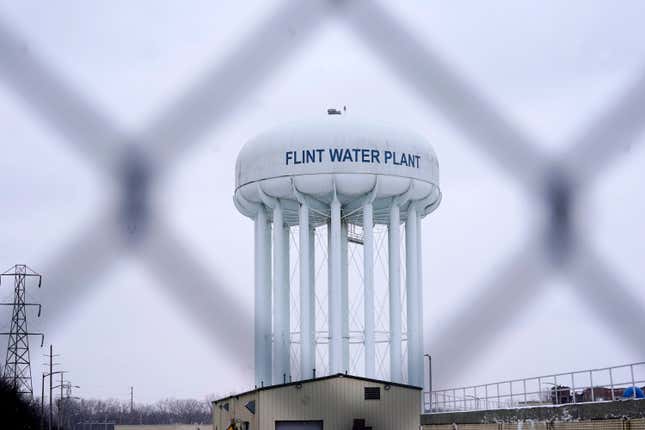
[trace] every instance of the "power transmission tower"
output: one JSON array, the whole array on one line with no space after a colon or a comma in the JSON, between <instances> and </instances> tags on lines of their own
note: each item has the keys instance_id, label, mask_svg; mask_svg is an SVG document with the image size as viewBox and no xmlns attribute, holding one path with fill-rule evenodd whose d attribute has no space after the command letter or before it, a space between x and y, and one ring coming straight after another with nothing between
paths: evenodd
<instances>
[{"instance_id":1,"label":"power transmission tower","mask_svg":"<svg viewBox=\"0 0 645 430\"><path fill-rule=\"evenodd\" d=\"M42 310L40 304L26 302L26 280L31 277L35 277L38 282L38 287L41 288L41 276L25 265L16 265L0 275L0 283L3 278L14 277L14 298L12 303L0 303L0 305L12 305L12 316L10 329L9 333L0 333L9 336L5 364L3 375L6 380L13 385L19 394L33 398L33 393L29 346L29 335L41 335L41 348L44 341L44 333L28 332L26 306L38 306L38 318Z\"/></svg>"}]
</instances>

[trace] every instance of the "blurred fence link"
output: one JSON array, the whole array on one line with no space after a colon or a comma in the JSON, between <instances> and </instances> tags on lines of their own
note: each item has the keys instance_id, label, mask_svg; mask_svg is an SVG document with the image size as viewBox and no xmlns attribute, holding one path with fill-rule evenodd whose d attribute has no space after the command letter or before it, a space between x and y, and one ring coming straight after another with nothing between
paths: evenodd
<instances>
[{"instance_id":1,"label":"blurred fence link","mask_svg":"<svg viewBox=\"0 0 645 430\"><path fill-rule=\"evenodd\" d=\"M47 322L57 321L72 301L78 301L94 290L98 278L110 271L123 252L139 259L207 339L234 358L242 344L238 339L251 333L251 318L239 317L247 312L233 297L230 290L200 264L194 250L188 249L153 204L152 191L158 191L160 180L203 135L226 122L245 99L259 89L294 52L306 46L323 22L329 19L340 20L407 85L426 103L434 106L477 147L522 186L528 196L541 202L548 216L544 225L536 226L534 235L510 258L506 268L493 275L464 306L460 314L470 317L453 319L438 333L432 346L433 354L452 357L442 372L448 377L470 363L476 353L465 354L456 341L482 351L492 345L491 337L512 322L508 315L518 315L540 291L540 287L553 272L567 275L581 302L599 311L595 315L629 346L642 351L642 335L645 331L645 318L634 318L625 325L623 315L642 315L643 310L638 300L578 232L578 200L625 147L630 146L641 133L645 122L645 72L619 98L577 135L560 158L548 155L533 138L521 131L459 72L431 49L429 41L419 39L378 2L321 1L284 3L246 36L229 57L205 71L197 81L136 136L121 129L64 76L27 48L22 38L0 20L0 81L27 103L35 115L64 137L65 142L114 182L121 194L98 218L79 233L42 269L48 286L43 291Z\"/></svg>"}]
</instances>

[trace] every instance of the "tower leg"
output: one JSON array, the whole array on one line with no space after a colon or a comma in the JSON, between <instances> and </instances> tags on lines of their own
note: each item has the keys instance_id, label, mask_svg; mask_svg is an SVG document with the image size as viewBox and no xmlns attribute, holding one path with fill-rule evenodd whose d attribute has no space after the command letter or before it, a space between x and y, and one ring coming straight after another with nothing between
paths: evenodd
<instances>
[{"instance_id":1,"label":"tower leg","mask_svg":"<svg viewBox=\"0 0 645 430\"><path fill-rule=\"evenodd\" d=\"M299 245L300 253L299 257L300 271L300 373L301 379L309 379L313 377L314 359L314 329L312 325L312 316L314 311L312 305L313 288L310 265L311 265L311 249L310 242L311 236L309 222L309 207L305 204L301 204L299 212Z\"/></svg>"},{"instance_id":2,"label":"tower leg","mask_svg":"<svg viewBox=\"0 0 645 430\"><path fill-rule=\"evenodd\" d=\"M255 385L271 384L271 293L270 270L270 238L265 209L261 204L255 219L255 253L254 257L255 269L255 322L254 326L255 344Z\"/></svg>"},{"instance_id":3,"label":"tower leg","mask_svg":"<svg viewBox=\"0 0 645 430\"><path fill-rule=\"evenodd\" d=\"M341 309L342 329L342 371L347 372L349 371L349 308L348 263L348 226L346 222L341 222L341 285L342 305Z\"/></svg>"},{"instance_id":4,"label":"tower leg","mask_svg":"<svg viewBox=\"0 0 645 430\"><path fill-rule=\"evenodd\" d=\"M374 328L375 324L374 317L374 271L373 248L374 244L373 239L373 205L370 203L363 207L363 241L364 263L364 319L365 375L369 378L376 378L375 365L375 347Z\"/></svg>"},{"instance_id":5,"label":"tower leg","mask_svg":"<svg viewBox=\"0 0 645 430\"><path fill-rule=\"evenodd\" d=\"M284 228L282 208L278 204L273 210L273 239L274 259L273 264L274 324L274 337L273 384L281 384L289 375L289 346L290 342L289 323L289 290L288 267L288 228Z\"/></svg>"},{"instance_id":6,"label":"tower leg","mask_svg":"<svg viewBox=\"0 0 645 430\"><path fill-rule=\"evenodd\" d=\"M423 311L424 295L423 272L422 247L423 242L422 238L421 217L418 211L416 219L417 225L417 236L418 240L417 247L417 267L418 269L417 274L419 294L419 299L417 305L418 318L419 322L418 341L421 354L424 354L424 316ZM420 386L423 386L424 376L424 372L422 368L420 372L422 380ZM420 357L421 362L420 366L423 367L423 356Z\"/></svg>"},{"instance_id":7,"label":"tower leg","mask_svg":"<svg viewBox=\"0 0 645 430\"><path fill-rule=\"evenodd\" d=\"M388 242L389 292L390 352L390 379L394 382L402 382L401 358L402 360L401 347L402 334L401 327L401 302L400 279L400 209L395 203L390 209L390 221L388 229Z\"/></svg>"},{"instance_id":8,"label":"tower leg","mask_svg":"<svg viewBox=\"0 0 645 430\"><path fill-rule=\"evenodd\" d=\"M310 316L310 324L312 332L312 368L311 372L313 377L313 370L316 366L316 307L315 303L316 299L316 284L315 280L316 270L315 245L316 236L315 235L315 227L310 226L309 233L310 237L309 241L310 251L309 256L310 260L309 269L310 283L311 287L310 304L311 313Z\"/></svg>"},{"instance_id":9,"label":"tower leg","mask_svg":"<svg viewBox=\"0 0 645 430\"><path fill-rule=\"evenodd\" d=\"M422 348L419 335L421 326L418 303L421 301L420 289L418 280L418 251L417 210L412 204L408 211L408 216L405 228L406 242L406 278L407 300L407 336L408 352L407 356L408 362L408 383L412 385L423 386L423 371Z\"/></svg>"},{"instance_id":10,"label":"tower leg","mask_svg":"<svg viewBox=\"0 0 645 430\"><path fill-rule=\"evenodd\" d=\"M342 259L341 244L341 205L335 195L331 205L331 220L329 228L329 271L328 275L329 281L329 335L330 339L329 344L329 370L330 374L342 372L342 282L341 263Z\"/></svg>"},{"instance_id":11,"label":"tower leg","mask_svg":"<svg viewBox=\"0 0 645 430\"><path fill-rule=\"evenodd\" d=\"M291 379L291 368L290 364L291 360L291 343L290 298L290 290L291 286L290 273L290 227L286 225L283 228L283 245L284 249L283 254L284 258L283 261L285 282L282 298L286 311L284 322L285 342L283 349L283 367L285 370L282 375L283 381L289 382Z\"/></svg>"}]
</instances>

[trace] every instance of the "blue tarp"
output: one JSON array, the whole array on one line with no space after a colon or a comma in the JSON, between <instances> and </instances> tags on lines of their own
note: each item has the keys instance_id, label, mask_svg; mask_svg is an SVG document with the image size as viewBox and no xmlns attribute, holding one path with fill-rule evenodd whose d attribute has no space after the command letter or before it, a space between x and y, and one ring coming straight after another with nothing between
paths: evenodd
<instances>
[{"instance_id":1,"label":"blue tarp","mask_svg":"<svg viewBox=\"0 0 645 430\"><path fill-rule=\"evenodd\" d=\"M623 394L623 398L633 398L634 396L634 387L630 387L625 390ZM645 395L640 387L635 387L635 393L636 393L635 397L640 399L645 398Z\"/></svg>"}]
</instances>

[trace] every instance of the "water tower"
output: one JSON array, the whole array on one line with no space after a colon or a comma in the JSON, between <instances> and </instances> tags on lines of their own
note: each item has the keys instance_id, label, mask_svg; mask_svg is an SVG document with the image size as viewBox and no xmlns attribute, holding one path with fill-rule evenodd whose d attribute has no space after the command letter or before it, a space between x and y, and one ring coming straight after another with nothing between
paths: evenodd
<instances>
[{"instance_id":1,"label":"water tower","mask_svg":"<svg viewBox=\"0 0 645 430\"><path fill-rule=\"evenodd\" d=\"M331 115L314 121L289 124L260 135L244 146L237 158L234 202L241 213L255 221L255 379L258 386L343 372L423 386L423 298L421 258L421 220L438 206L441 198L437 157L428 142L421 136L380 123L359 121L347 115Z\"/></svg>"}]
</instances>

